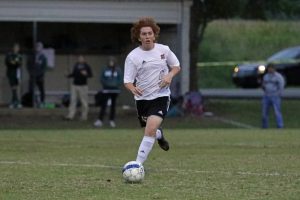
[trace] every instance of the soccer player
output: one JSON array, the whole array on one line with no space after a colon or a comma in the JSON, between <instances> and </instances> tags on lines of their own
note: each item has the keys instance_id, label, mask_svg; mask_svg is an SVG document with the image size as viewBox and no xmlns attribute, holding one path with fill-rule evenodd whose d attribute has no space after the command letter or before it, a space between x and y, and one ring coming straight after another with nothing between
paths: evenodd
<instances>
[{"instance_id":1,"label":"soccer player","mask_svg":"<svg viewBox=\"0 0 300 200\"><path fill-rule=\"evenodd\" d=\"M180 70L180 64L174 53L170 50L168 46L156 43L160 32L160 28L156 23L153 18L142 18L135 23L131 29L131 41L140 45L132 50L128 55L125 62L124 79L124 85L134 96L136 103L138 118L142 127L144 127L144 136L139 147L136 160L137 161L143 164L151 151L156 139L157 139L159 145L163 150L168 151L170 146L164 137L162 129L160 127L164 118L167 113L170 101L170 85L174 76L178 74Z\"/></svg>"}]
</instances>

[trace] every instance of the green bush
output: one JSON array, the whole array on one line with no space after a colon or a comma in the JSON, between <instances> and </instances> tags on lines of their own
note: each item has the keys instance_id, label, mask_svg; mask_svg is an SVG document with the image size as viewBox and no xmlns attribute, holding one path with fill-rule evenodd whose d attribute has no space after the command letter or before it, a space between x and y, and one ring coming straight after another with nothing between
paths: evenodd
<instances>
[{"instance_id":1,"label":"green bush","mask_svg":"<svg viewBox=\"0 0 300 200\"><path fill-rule=\"evenodd\" d=\"M203 88L233 88L234 86L231 79L232 68L231 66L227 66L224 65L220 66L212 66L198 67L198 77L199 75L198 84L200 89Z\"/></svg>"},{"instance_id":2,"label":"green bush","mask_svg":"<svg viewBox=\"0 0 300 200\"><path fill-rule=\"evenodd\" d=\"M225 20L219 20L210 22L206 30L203 41L200 45L199 57L201 62L218 61L264 60L265 59L278 50L292 46L300 45L300 39L299 35L300 29L300 22L292 21L271 21L267 22L263 21Z\"/></svg>"}]
</instances>

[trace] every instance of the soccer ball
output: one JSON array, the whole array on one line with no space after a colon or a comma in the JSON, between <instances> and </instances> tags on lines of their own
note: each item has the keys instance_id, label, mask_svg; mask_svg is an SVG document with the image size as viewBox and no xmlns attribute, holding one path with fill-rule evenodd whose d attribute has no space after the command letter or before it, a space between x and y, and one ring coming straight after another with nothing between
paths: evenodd
<instances>
[{"instance_id":1,"label":"soccer ball","mask_svg":"<svg viewBox=\"0 0 300 200\"><path fill-rule=\"evenodd\" d=\"M123 168L122 171L123 177L125 181L125 182L132 183L137 183L141 182L144 178L145 174L144 168L142 164L138 162L134 161L129 161L131 162L126 163Z\"/></svg>"}]
</instances>

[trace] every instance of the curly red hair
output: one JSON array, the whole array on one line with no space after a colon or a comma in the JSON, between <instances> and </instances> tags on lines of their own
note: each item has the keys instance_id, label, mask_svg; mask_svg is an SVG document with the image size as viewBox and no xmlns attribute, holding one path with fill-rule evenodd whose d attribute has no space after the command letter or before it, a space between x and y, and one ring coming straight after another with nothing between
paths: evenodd
<instances>
[{"instance_id":1,"label":"curly red hair","mask_svg":"<svg viewBox=\"0 0 300 200\"><path fill-rule=\"evenodd\" d=\"M140 36L140 32L141 28L146 27L151 27L154 33L156 41L158 39L160 31L160 27L157 24L153 18L149 17L143 17L145 18L141 18L136 22L134 23L131 29L131 39L133 43L140 43L139 38Z\"/></svg>"}]
</instances>

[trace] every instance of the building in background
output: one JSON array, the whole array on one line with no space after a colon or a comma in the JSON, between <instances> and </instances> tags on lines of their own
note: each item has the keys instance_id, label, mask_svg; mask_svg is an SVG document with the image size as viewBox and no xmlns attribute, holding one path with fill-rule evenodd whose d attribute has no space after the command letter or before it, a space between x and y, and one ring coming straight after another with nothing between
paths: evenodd
<instances>
[{"instance_id":1,"label":"building in background","mask_svg":"<svg viewBox=\"0 0 300 200\"><path fill-rule=\"evenodd\" d=\"M101 71L100 67L104 65L107 59L107 56L112 55L118 58L118 63L123 63L126 55L133 47L130 40L130 27L139 17L146 16L151 16L158 22L162 29L159 42L169 45L174 50L181 62L182 72L178 79L175 81L175 85L180 85L179 93L184 93L188 91L189 79L189 40L190 12L191 0L89 0L82 1L76 0L16 0L12 1L6 0L1 0L0 5L0 67L0 101L0 105L9 102L9 95L7 95L9 88L5 77L4 56L14 42L18 42L21 44L22 52L26 55L32 48L34 41L42 41L46 48L50 48L55 50L55 54L53 62L55 66L49 69L46 79L46 94L48 100L54 99L59 96L69 91L70 82L63 77L71 68L78 54L84 54L86 58L93 68L95 74ZM27 89L28 75L23 65L22 76L22 93L25 93ZM89 82L92 93L97 91L100 86L96 77ZM128 104L127 99L129 93L125 92L121 94L119 103Z\"/></svg>"}]
</instances>

